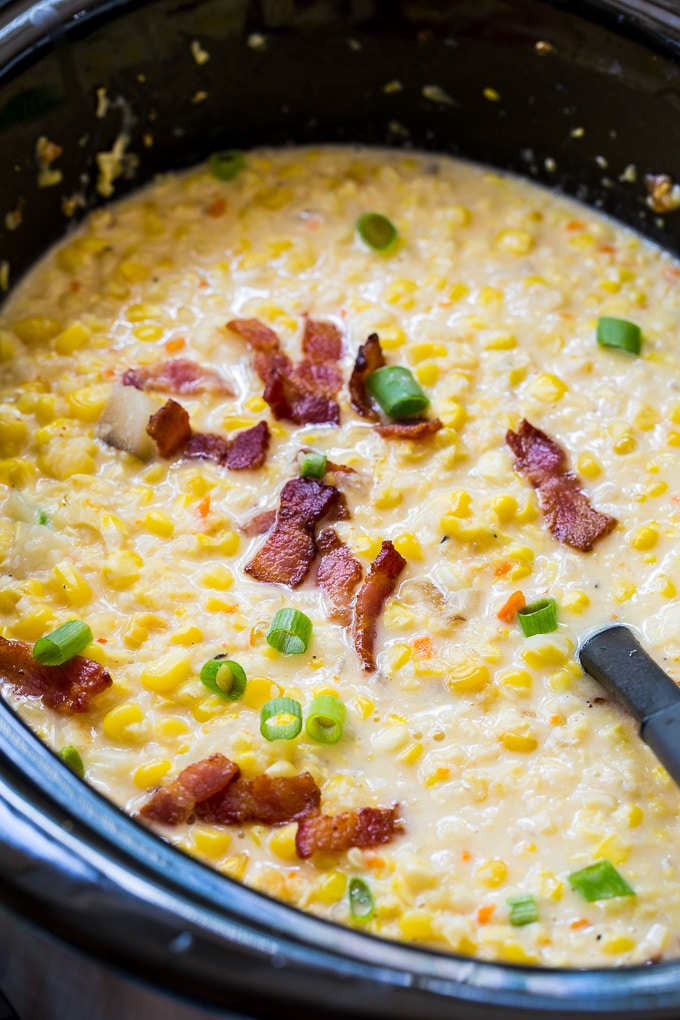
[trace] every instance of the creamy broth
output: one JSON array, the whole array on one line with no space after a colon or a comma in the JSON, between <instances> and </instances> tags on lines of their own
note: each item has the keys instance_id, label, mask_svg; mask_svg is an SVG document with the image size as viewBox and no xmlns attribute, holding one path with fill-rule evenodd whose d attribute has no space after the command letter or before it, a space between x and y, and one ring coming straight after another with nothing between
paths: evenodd
<instances>
[{"instance_id":1,"label":"creamy broth","mask_svg":"<svg viewBox=\"0 0 680 1020\"><path fill-rule=\"evenodd\" d=\"M31 644L73 617L88 622L96 641L83 653L106 666L114 681L84 715L60 715L5 685L5 695L51 748L77 747L89 783L132 814L188 765L220 752L238 764L244 776L313 774L325 814L398 803L404 831L382 845L299 859L295 847L296 824L215 826L197 821L158 830L165 838L249 885L341 924L353 924L346 888L352 876L365 879L376 905L365 931L487 959L555 966L622 966L680 955L680 792L637 735L635 723L581 672L574 653L581 635L614 619L629 623L672 677L680 661L678 573L680 405L680 269L670 257L600 214L524 182L442 157L369 150L321 149L252 152L232 181L219 181L205 167L159 180L133 197L94 213L25 279L6 303L0 324L1 635ZM351 515L331 525L366 570L388 539L408 562L380 617L376 672L362 670L349 628L330 619L328 602L310 576L296 589L258 582L243 570L266 539L242 530L258 511L274 508L305 447L356 471L336 478ZM266 464L257 470L231 471L209 461L136 457L102 441L100 418L123 372L180 357L220 372L234 392L177 396L196 430L231 437L265 419L272 435ZM287 355L298 360L305 315L337 325L343 335L341 425L296 425L271 414L247 343L224 325L235 318L255 318L275 330ZM556 541L504 438L524 418L559 442L594 507L617 518L615 530L586 553ZM376 331L388 364L409 366L444 427L425 440L385 440L350 407L347 383L360 344ZM260 733L261 705L281 695L298 700L304 712L319 693L335 693L348 708L342 740L327 746L307 737L269 741ZM530 602L548 595L558 602L558 630L526 638L515 620L497 615L517 590ZM307 652L286 657L265 642L270 620L283 607L300 609L313 621ZM611 863L636 894L586 902L568 876L603 859ZM200 684L201 665L222 652L243 666L249 683L241 700L229 701ZM644 340L639 358L597 345L596 326L603 315L638 323ZM386 253L373 251L356 235L356 219L370 210L385 214L398 229L398 243ZM513 925L508 898L534 896L539 920Z\"/></svg>"}]
</instances>

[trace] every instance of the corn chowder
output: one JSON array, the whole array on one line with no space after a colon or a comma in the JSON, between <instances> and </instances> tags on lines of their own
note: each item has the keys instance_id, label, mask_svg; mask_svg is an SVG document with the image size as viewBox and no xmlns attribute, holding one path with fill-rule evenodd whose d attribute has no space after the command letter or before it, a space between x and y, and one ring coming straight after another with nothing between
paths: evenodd
<instances>
[{"instance_id":1,"label":"corn chowder","mask_svg":"<svg viewBox=\"0 0 680 1020\"><path fill-rule=\"evenodd\" d=\"M326 918L384 936L498 961L557 966L621 966L679 956L680 948L680 793L636 733L635 724L578 666L574 650L587 629L618 619L632 625L663 667L677 676L680 653L678 574L680 403L680 270L670 257L592 211L523 182L442 157L332 148L252 152L222 177L206 167L161 179L134 197L94 213L22 282L3 308L0 335L1 635L31 646L69 620L85 621L95 638L82 654L105 668L113 682L83 713L60 713L6 682L3 694L53 750L76 749L88 783L136 815L156 787L170 786L187 766L220 753L237 764L242 777L314 777L325 815L398 805L399 826L387 841L301 857L296 848L297 823L216 825L193 815L179 825L157 827L163 836L232 878ZM337 616L311 570L300 585L267 584L246 570L268 539L248 522L278 507L284 485L299 475L302 450L346 468L332 477L349 511L332 526L366 578L386 542L406 561L375 621L375 670L363 668L347 613ZM126 371L149 369L181 358L224 383L176 396L196 430L232 439L266 421L270 440L264 465L234 472L215 460L170 456L110 437L132 412L110 405ZM249 344L225 323L255 320L272 330L288 358L299 359L306 318L333 325L342 338L339 425L298 423L271 413ZM526 419L558 442L593 507L618 522L588 553L558 541L547 526L538 492L516 467L505 435ZM352 407L347 384L360 345L377 333L387 365L406 367L442 426L422 438L386 438ZM264 726L262 708L278 697L297 703L304 718L320 695L345 706L338 742L320 742L303 726L293 738ZM305 650L286 655L266 640L278 611L297 610L312 622ZM248 681L239 698L200 681L204 665L222 654L240 666ZM626 320L642 330L639 357L595 342L600 318ZM556 600L557 628L525 637L515 610L545 597ZM369 212L384 216L396 234L384 245L369 242L356 225ZM159 410L172 392L142 394Z\"/></svg>"}]
</instances>

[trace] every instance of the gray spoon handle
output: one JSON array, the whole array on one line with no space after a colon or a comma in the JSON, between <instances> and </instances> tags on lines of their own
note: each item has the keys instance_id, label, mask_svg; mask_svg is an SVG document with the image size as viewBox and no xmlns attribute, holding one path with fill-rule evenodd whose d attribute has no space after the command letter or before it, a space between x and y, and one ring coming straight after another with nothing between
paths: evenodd
<instances>
[{"instance_id":1,"label":"gray spoon handle","mask_svg":"<svg viewBox=\"0 0 680 1020\"><path fill-rule=\"evenodd\" d=\"M585 640L578 651L582 668L601 684L640 724L640 736L652 749L674 780L680 785L680 690L674 682L645 651L628 628L621 625L614 625L592 635Z\"/></svg>"}]
</instances>

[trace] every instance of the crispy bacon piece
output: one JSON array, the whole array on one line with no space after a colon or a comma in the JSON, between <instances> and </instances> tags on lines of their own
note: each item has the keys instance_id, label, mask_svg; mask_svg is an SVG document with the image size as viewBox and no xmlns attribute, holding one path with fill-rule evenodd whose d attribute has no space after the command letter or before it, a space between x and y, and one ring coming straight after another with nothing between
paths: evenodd
<instances>
[{"instance_id":1,"label":"crispy bacon piece","mask_svg":"<svg viewBox=\"0 0 680 1020\"><path fill-rule=\"evenodd\" d=\"M175 359L152 366L127 369L122 378L123 384L133 386L138 389L181 394L217 393L233 397L234 391L230 384L215 370L202 366L188 359Z\"/></svg>"},{"instance_id":2,"label":"crispy bacon piece","mask_svg":"<svg viewBox=\"0 0 680 1020\"><path fill-rule=\"evenodd\" d=\"M6 680L19 694L40 697L46 706L62 714L77 714L87 712L92 699L112 685L112 678L101 665L85 657L77 656L62 665L54 666L42 665L33 657L30 646L20 641L10 640L0 637L0 677Z\"/></svg>"},{"instance_id":3,"label":"crispy bacon piece","mask_svg":"<svg viewBox=\"0 0 680 1020\"><path fill-rule=\"evenodd\" d=\"M166 787L158 787L152 793L149 800L142 806L139 812L140 817L147 821L168 825L177 825L186 821L199 803L216 795L237 778L240 767L220 753L216 753L207 758L192 764L181 771L177 778Z\"/></svg>"},{"instance_id":4,"label":"crispy bacon piece","mask_svg":"<svg viewBox=\"0 0 680 1020\"><path fill-rule=\"evenodd\" d=\"M321 793L311 773L306 772L294 777L273 777L265 773L252 778L239 778L220 792L196 805L196 813L201 820L213 824L240 824L251 821L274 826L287 824L319 811Z\"/></svg>"},{"instance_id":5,"label":"crispy bacon piece","mask_svg":"<svg viewBox=\"0 0 680 1020\"><path fill-rule=\"evenodd\" d=\"M256 318L229 320L226 327L247 341L255 350L263 352L273 352L279 350L279 339L277 334L269 327Z\"/></svg>"},{"instance_id":6,"label":"crispy bacon piece","mask_svg":"<svg viewBox=\"0 0 680 1020\"><path fill-rule=\"evenodd\" d=\"M183 452L186 459L204 459L212 461L233 470L253 469L261 467L265 461L270 439L270 431L266 422L262 421L256 425L239 433L231 443L224 437L210 433L194 433Z\"/></svg>"},{"instance_id":7,"label":"crispy bacon piece","mask_svg":"<svg viewBox=\"0 0 680 1020\"><path fill-rule=\"evenodd\" d=\"M146 431L148 435L156 442L160 456L169 458L181 452L191 439L191 430L188 412L184 407L173 399L169 399L157 412L150 416Z\"/></svg>"},{"instance_id":8,"label":"crispy bacon piece","mask_svg":"<svg viewBox=\"0 0 680 1020\"><path fill-rule=\"evenodd\" d=\"M371 847L389 842L395 834L403 832L403 825L397 817L398 805L388 808L372 808L368 807L331 816L319 814L309 816L299 821L296 837L296 852L301 859L310 858L314 852L335 852L348 850L352 847Z\"/></svg>"},{"instance_id":9,"label":"crispy bacon piece","mask_svg":"<svg viewBox=\"0 0 680 1020\"><path fill-rule=\"evenodd\" d=\"M331 618L344 625L348 625L351 620L351 599L362 578L362 566L353 556L349 549L339 538L333 529L326 529L317 540L317 547L321 557L317 572L317 584L329 598L332 608Z\"/></svg>"},{"instance_id":10,"label":"crispy bacon piece","mask_svg":"<svg viewBox=\"0 0 680 1020\"><path fill-rule=\"evenodd\" d=\"M334 512L338 515L346 509L342 495L335 487L311 478L296 478L287 482L282 489L275 528L245 570L257 580L269 583L280 583L294 588L307 576L316 552L315 527L323 518Z\"/></svg>"},{"instance_id":11,"label":"crispy bacon piece","mask_svg":"<svg viewBox=\"0 0 680 1020\"><path fill-rule=\"evenodd\" d=\"M306 318L302 346L305 356L296 367L287 355L281 351L279 338L275 332L257 319L232 320L226 324L228 328L246 340L255 350L254 366L265 385L264 398L278 419L290 420L298 424L339 424L340 416L336 398L342 384L342 374L336 362L342 353L342 338L336 327L331 323Z\"/></svg>"},{"instance_id":12,"label":"crispy bacon piece","mask_svg":"<svg viewBox=\"0 0 680 1020\"><path fill-rule=\"evenodd\" d=\"M384 366L385 362L378 335L373 332L359 348L349 383L349 390L352 407L362 417L375 421L379 421L379 416L374 408L365 386L366 379L370 373Z\"/></svg>"},{"instance_id":13,"label":"crispy bacon piece","mask_svg":"<svg viewBox=\"0 0 680 1020\"><path fill-rule=\"evenodd\" d=\"M377 622L387 599L394 592L397 580L407 562L395 548L391 541L384 541L377 557L371 565L367 578L357 594L354 621L354 637L355 647L365 671L375 670L374 648L377 631Z\"/></svg>"},{"instance_id":14,"label":"crispy bacon piece","mask_svg":"<svg viewBox=\"0 0 680 1020\"><path fill-rule=\"evenodd\" d=\"M255 515L241 526L241 531L249 537L265 534L273 528L276 518L276 510L271 509L262 511Z\"/></svg>"},{"instance_id":15,"label":"crispy bacon piece","mask_svg":"<svg viewBox=\"0 0 680 1020\"><path fill-rule=\"evenodd\" d=\"M558 541L584 552L590 551L595 543L610 533L618 522L616 518L600 512L593 508L587 495L581 491L581 483L578 477L567 469L567 460L565 452L552 438L532 425L524 418L517 433L510 430L506 433L506 441L516 456L515 469L522 473L539 494L540 503L550 531Z\"/></svg>"},{"instance_id":16,"label":"crispy bacon piece","mask_svg":"<svg viewBox=\"0 0 680 1020\"><path fill-rule=\"evenodd\" d=\"M376 425L376 431L384 438L390 439L394 438L416 440L424 439L436 433L444 426L438 417L433 419L415 420Z\"/></svg>"}]
</instances>

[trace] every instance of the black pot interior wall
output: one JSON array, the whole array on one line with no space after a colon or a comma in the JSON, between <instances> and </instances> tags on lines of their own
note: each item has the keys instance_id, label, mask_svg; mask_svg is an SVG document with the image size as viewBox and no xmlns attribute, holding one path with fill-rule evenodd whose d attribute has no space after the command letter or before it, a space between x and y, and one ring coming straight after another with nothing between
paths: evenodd
<instances>
[{"instance_id":1,"label":"black pot interior wall","mask_svg":"<svg viewBox=\"0 0 680 1020\"><path fill-rule=\"evenodd\" d=\"M0 136L3 154L0 166L0 284L6 291L45 248L95 204L119 195L164 170L189 165L217 149L327 141L411 146L459 154L529 175L607 210L671 249L680 249L680 212L662 216L647 204L646 174L666 174L680 180L680 40L649 40L638 19L617 24L610 0L564 4L530 0L399 0L206 0L95 4L73 17L69 0L55 0L0 27Z\"/></svg>"}]
</instances>

